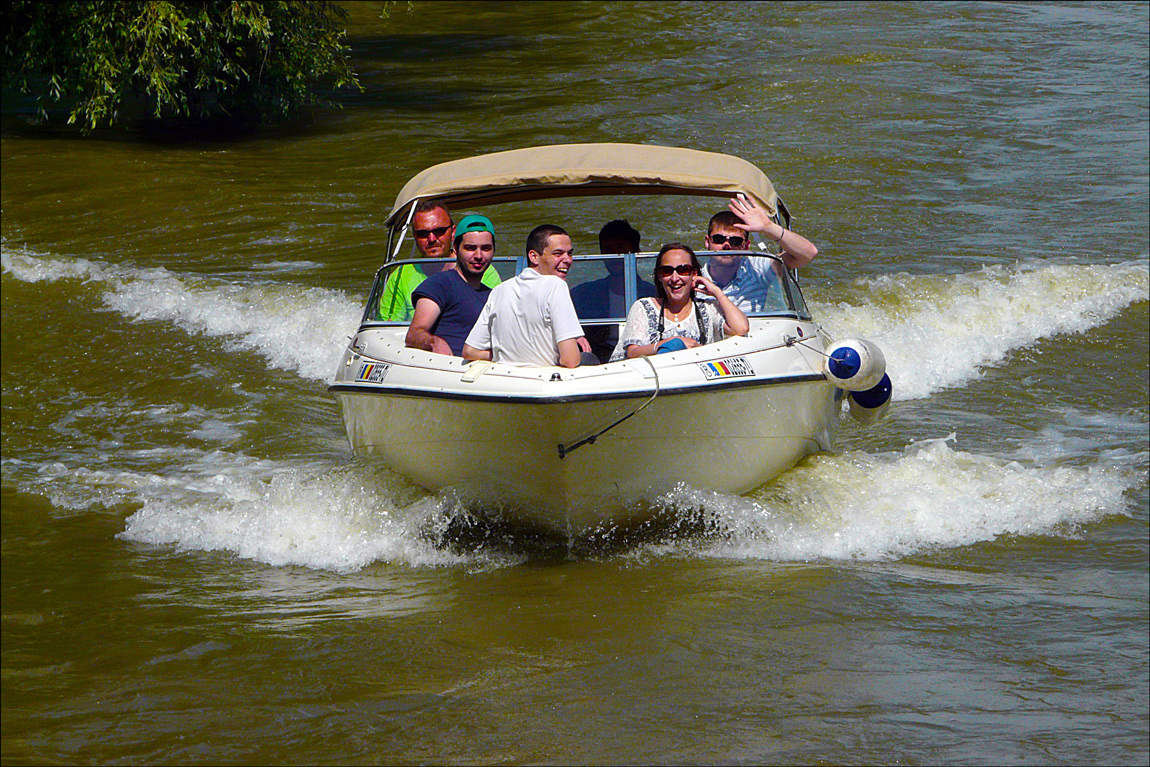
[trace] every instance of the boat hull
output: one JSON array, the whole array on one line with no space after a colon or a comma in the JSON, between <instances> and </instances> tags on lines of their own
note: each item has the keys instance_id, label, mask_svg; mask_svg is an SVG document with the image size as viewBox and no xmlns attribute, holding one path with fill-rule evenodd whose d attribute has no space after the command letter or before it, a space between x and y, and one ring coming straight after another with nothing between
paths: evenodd
<instances>
[{"instance_id":1,"label":"boat hull","mask_svg":"<svg viewBox=\"0 0 1150 767\"><path fill-rule=\"evenodd\" d=\"M427 489L451 491L466 499L498 507L530 522L570 533L612 523L632 521L647 501L682 484L727 493L744 493L770 480L809 453L830 449L841 408L842 393L817 370L818 354L807 348L785 349L749 339L733 339L657 360L662 370L640 360L554 374L525 379L486 374L481 385L456 384L466 369L459 360L397 349L392 343L374 350L370 358L389 367L386 383L356 382L368 369L359 353L349 352L344 380L332 385L354 453L375 456ZM699 371L737 367L742 361L753 374L706 376ZM442 363L434 373L420 363Z\"/></svg>"}]
</instances>

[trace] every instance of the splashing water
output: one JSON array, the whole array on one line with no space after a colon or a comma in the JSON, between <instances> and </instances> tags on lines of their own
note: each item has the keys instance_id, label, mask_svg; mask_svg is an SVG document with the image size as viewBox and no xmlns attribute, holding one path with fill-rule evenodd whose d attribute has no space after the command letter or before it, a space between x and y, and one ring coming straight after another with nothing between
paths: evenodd
<instances>
[{"instance_id":1,"label":"splashing water","mask_svg":"<svg viewBox=\"0 0 1150 767\"><path fill-rule=\"evenodd\" d=\"M5 247L0 255L3 271L27 282L77 280L105 285L103 299L107 307L131 319L167 321L188 332L232 339L235 350L254 351L264 356L273 367L295 372L306 379L329 381L347 338L358 322L362 307L336 291L273 284L239 285L212 279L176 275L163 268L140 269L105 264L81 259L70 261L42 258L24 251L12 251Z\"/></svg>"},{"instance_id":2,"label":"splashing water","mask_svg":"<svg viewBox=\"0 0 1150 767\"><path fill-rule=\"evenodd\" d=\"M1146 453L1114 455L1087 444L1088 465L1062 465L1050 451L1079 449L1072 437L1044 430L1009 459L979 456L954 448L955 437L913 444L900 453L815 456L747 498L679 488L658 501L673 515L701 512L707 518L706 535L671 535L644 547L646 553L791 561L888 558L993 540L1003 535L1074 534L1075 526L1125 511L1125 492L1145 484ZM15 457L4 457L5 478L48 496L60 510L129 505L137 507L127 520L123 539L188 549L225 552L264 563L349 571L382 561L418 566L503 566L520 560L486 551L447 552L428 535L471 513L452 499L428 495L383 469L324 461L273 461L221 450L183 446L177 461L169 454L129 470L48 461L37 467ZM868 297L865 307L834 303L816 309L832 333L867 337L884 348L898 397L919 398L978 378L981 367L1001 363L1010 352L1059 333L1079 333L1103 324L1128 305L1148 299L1146 260L1103 266L994 267L958 276L891 275L861 283ZM3 246L3 274L27 282L77 280L100 285L105 306L131 319L168 322L190 333L229 338L237 350L259 352L273 366L312 380L328 380L347 335L357 322L361 307L339 292L277 284L234 284L212 279L87 261L54 259ZM227 430L229 414L198 408L204 429ZM1147 424L1118 417L1124 429L1144 432Z\"/></svg>"},{"instance_id":3,"label":"splashing water","mask_svg":"<svg viewBox=\"0 0 1150 767\"><path fill-rule=\"evenodd\" d=\"M1058 334L1081 333L1104 324L1129 305L1150 300L1150 261L1141 260L1109 265L988 267L973 273L949 276L889 275L860 281L867 297L866 306L812 304L815 314L834 337L861 336L876 343L884 352L896 399L920 399L944 389L964 385L980 377L982 367L1001 364L1011 352Z\"/></svg>"},{"instance_id":4,"label":"splashing water","mask_svg":"<svg viewBox=\"0 0 1150 767\"><path fill-rule=\"evenodd\" d=\"M859 452L811 458L751 496L741 497L680 487L658 500L671 516L687 519L700 511L706 518L705 533L680 535L680 528L642 548L646 553L780 561L841 560L880 560L994 540L1004 535L1074 535L1077 526L1126 511L1124 493L1144 482L1146 454L1090 466L1028 466L1019 461L988 458L952 448L954 437L911 444L904 452L874 456ZM90 501L112 499L142 504L128 519L123 539L195 550L226 551L265 563L347 571L380 561L417 566L512 565L522 558L485 550L449 551L436 544L436 534L453 521L471 523L471 511L448 496L427 496L386 471L364 465L340 466L262 461L214 450L201 456L182 477L161 477L132 472L72 471L71 499L55 498L56 503L78 506L86 489ZM70 473L61 466L42 471L48 481Z\"/></svg>"}]
</instances>

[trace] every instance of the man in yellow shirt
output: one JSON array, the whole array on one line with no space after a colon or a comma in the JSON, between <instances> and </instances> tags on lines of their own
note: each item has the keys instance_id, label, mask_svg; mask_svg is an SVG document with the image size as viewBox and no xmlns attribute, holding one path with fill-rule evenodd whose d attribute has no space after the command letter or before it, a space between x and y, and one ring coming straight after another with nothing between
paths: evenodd
<instances>
[{"instance_id":1,"label":"man in yellow shirt","mask_svg":"<svg viewBox=\"0 0 1150 767\"><path fill-rule=\"evenodd\" d=\"M451 214L444 204L431 200L421 200L417 204L412 217L411 229L421 258L434 259L447 259L452 257L452 242L456 232ZM380 297L378 315L379 320L410 321L414 313L411 294L431 272L452 268L453 263L431 264L425 267L409 264L400 267L391 273ZM501 281L494 267L489 267L483 276L482 283L490 287L498 285Z\"/></svg>"}]
</instances>

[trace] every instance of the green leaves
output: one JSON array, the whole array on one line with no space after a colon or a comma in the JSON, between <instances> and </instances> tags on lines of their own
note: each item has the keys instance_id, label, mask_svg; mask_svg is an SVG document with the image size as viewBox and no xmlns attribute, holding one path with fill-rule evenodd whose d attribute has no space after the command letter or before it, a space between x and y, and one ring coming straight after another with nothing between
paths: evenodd
<instances>
[{"instance_id":1,"label":"green leaves","mask_svg":"<svg viewBox=\"0 0 1150 767\"><path fill-rule=\"evenodd\" d=\"M0 12L0 31L3 35L3 87L36 94L40 119L49 120L48 106L60 105L69 110L68 123L79 123L84 132L116 122L122 104L142 100L155 116L211 117L220 114L254 116L264 120L289 118L305 105L320 103L313 90L319 80L330 80L333 87L361 87L349 64L343 11L331 2L256 2L252 0L220 0L213 2L169 2L165 0L99 0L46 3L30 0L12 0Z\"/></svg>"}]
</instances>

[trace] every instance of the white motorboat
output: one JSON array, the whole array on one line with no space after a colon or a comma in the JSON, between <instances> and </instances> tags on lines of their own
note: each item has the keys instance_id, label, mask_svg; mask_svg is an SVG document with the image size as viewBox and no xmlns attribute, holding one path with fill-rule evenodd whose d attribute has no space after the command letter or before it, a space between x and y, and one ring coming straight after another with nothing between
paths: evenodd
<instances>
[{"instance_id":1,"label":"white motorboat","mask_svg":"<svg viewBox=\"0 0 1150 767\"><path fill-rule=\"evenodd\" d=\"M680 351L576 368L524 367L458 358L405 347L406 319L384 320L379 304L388 281L407 263L428 267L433 261L399 258L418 199L437 199L455 210L542 198L634 194L690 194L729 198L740 192L753 198L782 224L790 217L767 177L752 164L731 156L680 148L622 144L573 144L505 151L436 165L415 176L399 193L388 219L388 260L377 274L360 327L341 358L330 390L339 402L351 447L357 455L375 456L429 491L450 491L487 508L569 534L635 518L655 498L680 484L740 495L762 485L812 452L830 450L849 389L851 409L865 422L879 417L889 404L890 386L881 353L865 340L833 341L812 319L793 274L763 248L741 254L770 262L774 275L765 304L747 312L752 327L747 335ZM656 253L578 255L567 280L599 270L610 260L623 263L627 304L619 315L580 317L586 329L623 324L641 280L651 274ZM497 258L494 265L505 280L526 266L526 258Z\"/></svg>"}]
</instances>

